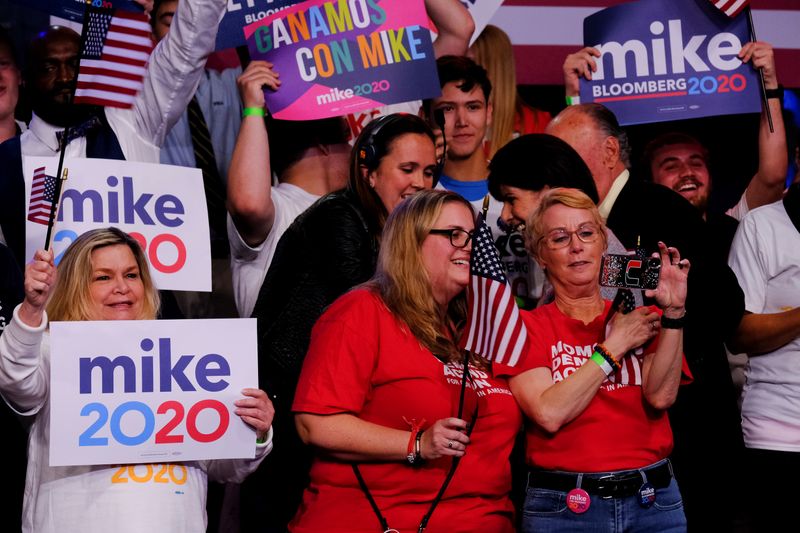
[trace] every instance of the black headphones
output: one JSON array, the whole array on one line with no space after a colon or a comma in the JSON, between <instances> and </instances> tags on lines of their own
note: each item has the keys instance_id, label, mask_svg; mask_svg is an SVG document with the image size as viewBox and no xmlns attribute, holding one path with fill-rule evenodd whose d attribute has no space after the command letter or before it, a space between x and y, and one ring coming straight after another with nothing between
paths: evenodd
<instances>
[{"instance_id":1,"label":"black headphones","mask_svg":"<svg viewBox=\"0 0 800 533\"><path fill-rule=\"evenodd\" d=\"M358 163L365 166L369 169L375 168L379 161L379 151L375 143L377 136L382 128L405 117L406 113L395 113L382 116L370 122L366 127L371 129L366 136L357 147Z\"/></svg>"}]
</instances>

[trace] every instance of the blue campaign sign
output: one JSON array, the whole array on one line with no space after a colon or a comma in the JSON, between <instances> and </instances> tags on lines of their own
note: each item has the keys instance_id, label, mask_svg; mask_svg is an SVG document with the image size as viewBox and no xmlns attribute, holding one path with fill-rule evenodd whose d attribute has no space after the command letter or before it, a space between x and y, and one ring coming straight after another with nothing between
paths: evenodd
<instances>
[{"instance_id":1,"label":"blue campaign sign","mask_svg":"<svg viewBox=\"0 0 800 533\"><path fill-rule=\"evenodd\" d=\"M59 17L78 22L82 22L84 14L84 9L87 4L94 7L111 9L112 8L123 9L127 11L141 12L143 8L138 4L132 0L43 0L33 3L28 0L10 0L14 3L31 7Z\"/></svg>"},{"instance_id":2,"label":"blue campaign sign","mask_svg":"<svg viewBox=\"0 0 800 533\"><path fill-rule=\"evenodd\" d=\"M241 46L246 44L243 28L248 25L272 15L283 9L298 3L303 0L228 0L226 12L219 26L215 49L219 50Z\"/></svg>"},{"instance_id":3,"label":"blue campaign sign","mask_svg":"<svg viewBox=\"0 0 800 533\"><path fill-rule=\"evenodd\" d=\"M584 22L584 44L600 49L601 55L591 82L581 78L580 101L602 103L611 109L623 125L669 121L717 115L759 112L761 108L759 81L756 71L748 64L744 64L736 57L742 45L751 39L747 19L744 15L731 20L723 15L706 0L641 0L606 9L586 18Z\"/></svg>"}]
</instances>

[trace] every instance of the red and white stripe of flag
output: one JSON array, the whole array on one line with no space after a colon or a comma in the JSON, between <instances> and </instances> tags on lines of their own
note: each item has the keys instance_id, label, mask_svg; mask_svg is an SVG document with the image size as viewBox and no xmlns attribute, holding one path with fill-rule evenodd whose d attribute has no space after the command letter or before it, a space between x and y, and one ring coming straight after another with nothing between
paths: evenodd
<instances>
[{"instance_id":1,"label":"red and white stripe of flag","mask_svg":"<svg viewBox=\"0 0 800 533\"><path fill-rule=\"evenodd\" d=\"M518 362L526 342L527 330L519 314L515 299L507 282L500 282L480 276L472 276L468 299L469 316L467 326L465 330L468 334L464 348L498 363L514 367Z\"/></svg>"},{"instance_id":2,"label":"red and white stripe of flag","mask_svg":"<svg viewBox=\"0 0 800 533\"><path fill-rule=\"evenodd\" d=\"M735 17L750 4L750 0L710 0L715 7L731 18Z\"/></svg>"},{"instance_id":3,"label":"red and white stripe of flag","mask_svg":"<svg viewBox=\"0 0 800 533\"><path fill-rule=\"evenodd\" d=\"M132 106L137 93L142 89L148 60L154 47L151 35L151 26L144 15L121 10L117 10L111 20L100 60L81 59L75 98L75 102L107 106L128 108Z\"/></svg>"},{"instance_id":4,"label":"red and white stripe of flag","mask_svg":"<svg viewBox=\"0 0 800 533\"><path fill-rule=\"evenodd\" d=\"M40 167L35 169L32 181L30 199L27 219L32 222L45 225L49 224L50 213L52 206L52 202L47 199L45 192L48 179L45 172L45 167Z\"/></svg>"}]
</instances>

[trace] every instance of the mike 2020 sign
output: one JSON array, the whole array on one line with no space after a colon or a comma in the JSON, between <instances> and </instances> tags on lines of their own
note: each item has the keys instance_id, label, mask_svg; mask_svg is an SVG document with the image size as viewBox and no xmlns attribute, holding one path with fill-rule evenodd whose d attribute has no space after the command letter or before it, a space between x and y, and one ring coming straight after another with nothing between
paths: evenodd
<instances>
[{"instance_id":1,"label":"mike 2020 sign","mask_svg":"<svg viewBox=\"0 0 800 533\"><path fill-rule=\"evenodd\" d=\"M256 388L257 364L255 319L56 322L51 324L50 437L50 466L178 461L226 458L253 458L255 454L255 432L234 413L234 401L242 397L241 390L246 387Z\"/></svg>"},{"instance_id":2,"label":"mike 2020 sign","mask_svg":"<svg viewBox=\"0 0 800 533\"><path fill-rule=\"evenodd\" d=\"M602 54L591 82L581 78L581 101L602 103L613 111L621 124L637 124L760 111L759 82L754 69L738 59L737 54L750 37L747 18L743 15L731 20L723 15L706 0L641 0L606 9L584 20L584 41L586 45L598 48Z\"/></svg>"},{"instance_id":3,"label":"mike 2020 sign","mask_svg":"<svg viewBox=\"0 0 800 533\"><path fill-rule=\"evenodd\" d=\"M69 169L68 179L64 182L60 209L54 229L53 244L57 264L69 245L81 234L92 229L115 226L128 233L140 243L148 259L155 284L161 289L211 291L211 264L208 220L201 170L193 168L113 160L75 158L66 160L64 166ZM26 257L31 258L36 250L44 247L48 217L32 216L39 205L31 201L32 186L42 174L55 176L58 166L58 158L26 157L23 163L26 186L26 203L28 214L26 225ZM34 192L47 187L35 187Z\"/></svg>"}]
</instances>

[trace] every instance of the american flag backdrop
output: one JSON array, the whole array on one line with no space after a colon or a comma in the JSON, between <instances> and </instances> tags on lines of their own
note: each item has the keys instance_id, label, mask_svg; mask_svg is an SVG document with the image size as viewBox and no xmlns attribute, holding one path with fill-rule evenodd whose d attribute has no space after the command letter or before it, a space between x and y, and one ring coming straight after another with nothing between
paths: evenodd
<instances>
[{"instance_id":1,"label":"american flag backdrop","mask_svg":"<svg viewBox=\"0 0 800 533\"><path fill-rule=\"evenodd\" d=\"M35 169L32 181L30 200L27 219L32 222L48 226L50 214L55 198L56 178L51 176L47 176L45 172L45 167L40 167Z\"/></svg>"},{"instance_id":2,"label":"american flag backdrop","mask_svg":"<svg viewBox=\"0 0 800 533\"><path fill-rule=\"evenodd\" d=\"M75 102L125 108L131 107L136 95L143 85L147 62L154 46L151 36L151 29L145 14L119 10L98 9L89 7L87 13L88 21L85 28L75 98Z\"/></svg>"},{"instance_id":3,"label":"american flag backdrop","mask_svg":"<svg viewBox=\"0 0 800 533\"><path fill-rule=\"evenodd\" d=\"M494 362L510 366L516 365L526 345L527 331L523 323L513 294L501 264L491 231L485 221L484 214L479 214L470 260L471 281L468 290L468 323L461 340L461 347Z\"/></svg>"},{"instance_id":4,"label":"american flag backdrop","mask_svg":"<svg viewBox=\"0 0 800 533\"><path fill-rule=\"evenodd\" d=\"M750 0L709 0L715 7L730 17L735 17L749 5Z\"/></svg>"}]
</instances>

